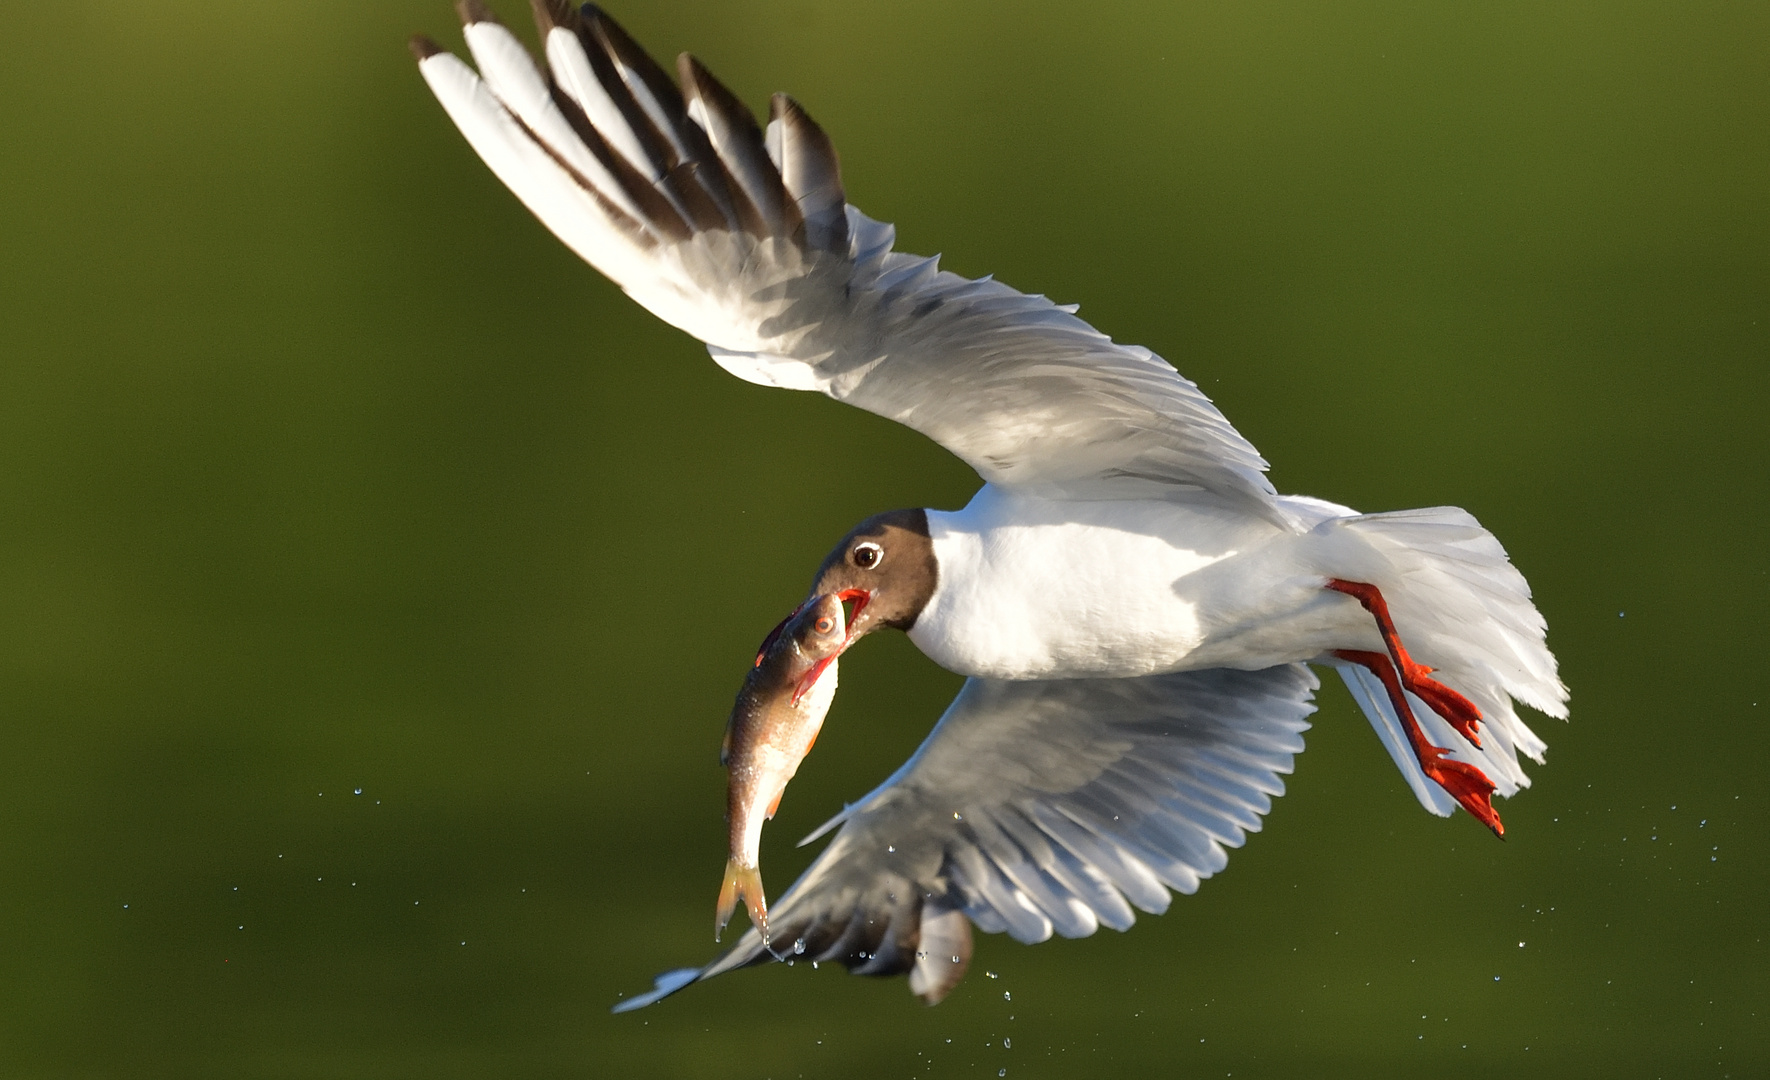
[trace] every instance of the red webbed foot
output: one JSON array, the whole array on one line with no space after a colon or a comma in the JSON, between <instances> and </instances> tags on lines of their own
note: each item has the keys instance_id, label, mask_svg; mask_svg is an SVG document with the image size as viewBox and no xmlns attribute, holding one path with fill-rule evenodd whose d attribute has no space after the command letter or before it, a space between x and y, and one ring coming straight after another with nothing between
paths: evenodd
<instances>
[{"instance_id":1,"label":"red webbed foot","mask_svg":"<svg viewBox=\"0 0 1770 1080\"><path fill-rule=\"evenodd\" d=\"M1479 709L1462 694L1429 676L1434 669L1413 660L1402 644L1382 594L1374 585L1329 578L1325 588L1355 598L1375 620L1403 687L1419 698L1476 747L1482 746L1477 726L1483 719Z\"/></svg>"},{"instance_id":2,"label":"red webbed foot","mask_svg":"<svg viewBox=\"0 0 1770 1080\"><path fill-rule=\"evenodd\" d=\"M1334 654L1337 658L1358 664L1373 672L1382 683L1424 774L1447 792L1469 813L1503 839L1504 827L1490 799L1497 786L1477 767L1448 757L1449 749L1435 745L1427 739L1405 697L1402 682L1390 657L1382 653L1357 650L1336 650Z\"/></svg>"}]
</instances>

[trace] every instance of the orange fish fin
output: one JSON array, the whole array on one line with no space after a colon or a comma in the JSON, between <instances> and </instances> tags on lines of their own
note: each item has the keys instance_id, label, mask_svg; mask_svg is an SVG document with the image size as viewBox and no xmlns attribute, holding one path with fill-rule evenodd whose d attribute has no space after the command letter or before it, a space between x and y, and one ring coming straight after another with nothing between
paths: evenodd
<instances>
[{"instance_id":1,"label":"orange fish fin","mask_svg":"<svg viewBox=\"0 0 1770 1080\"><path fill-rule=\"evenodd\" d=\"M767 916L767 904L758 867L742 867L736 860L728 859L716 909L715 940L718 941L734 910L739 896L744 898L751 920L767 945L769 939Z\"/></svg>"},{"instance_id":2,"label":"orange fish fin","mask_svg":"<svg viewBox=\"0 0 1770 1080\"><path fill-rule=\"evenodd\" d=\"M766 819L771 820L778 808L780 802L784 794L784 788L775 795L768 807L766 814Z\"/></svg>"}]
</instances>

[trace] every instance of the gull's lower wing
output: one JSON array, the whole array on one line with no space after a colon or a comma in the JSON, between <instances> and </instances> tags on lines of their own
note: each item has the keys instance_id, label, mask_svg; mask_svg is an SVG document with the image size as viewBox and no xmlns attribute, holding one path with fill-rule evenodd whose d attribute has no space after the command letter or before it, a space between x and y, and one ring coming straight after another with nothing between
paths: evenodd
<instances>
[{"instance_id":1,"label":"gull's lower wing","mask_svg":"<svg viewBox=\"0 0 1770 1080\"><path fill-rule=\"evenodd\" d=\"M959 982L970 956L970 923L1027 942L1092 934L1102 924L1122 930L1134 922L1134 909L1164 912L1172 890L1191 894L1261 822L1302 744L1318 681L1304 665L1287 665L1254 672L1219 669L1126 679L1005 682L971 678L915 755L883 785L843 813L837 837L770 911L771 949L752 928L728 953L706 966L667 973L652 992L622 1001L616 1012L642 1007L689 984L740 967L788 958L841 964L857 974L909 974L911 990L936 1002Z\"/></svg>"},{"instance_id":2,"label":"gull's lower wing","mask_svg":"<svg viewBox=\"0 0 1770 1080\"><path fill-rule=\"evenodd\" d=\"M938 270L937 261L893 252L894 231L846 205L836 153L824 133L792 99L775 94L765 132L740 101L686 54L679 60L680 87L599 9L533 0L550 70L543 73L515 37L474 0L459 5L477 71L424 38L413 40L423 75L458 127L497 176L564 242L656 315L704 341L722 367L752 382L817 391L905 424L939 442L995 484L1070 497L1160 497L1178 487L1214 491L1277 517L1263 459L1196 387L1150 350L1116 344L1063 307L988 279L972 280Z\"/></svg>"}]
</instances>

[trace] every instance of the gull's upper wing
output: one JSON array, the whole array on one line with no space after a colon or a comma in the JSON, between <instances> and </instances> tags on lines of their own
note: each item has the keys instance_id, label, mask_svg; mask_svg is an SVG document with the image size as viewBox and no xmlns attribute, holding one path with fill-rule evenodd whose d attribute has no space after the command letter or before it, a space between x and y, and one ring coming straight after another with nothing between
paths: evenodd
<instances>
[{"instance_id":1,"label":"gull's upper wing","mask_svg":"<svg viewBox=\"0 0 1770 1080\"><path fill-rule=\"evenodd\" d=\"M1116 344L1064 307L986 279L970 280L938 269L936 260L892 252L894 231L847 206L835 152L822 130L788 96L775 94L765 133L742 103L686 54L679 60L680 89L605 13L534 0L551 74L541 72L515 37L474 0L459 5L477 72L424 38L413 40L423 75L463 134L500 179L564 242L656 315L703 340L722 367L752 382L815 391L904 423L954 452L991 483L1076 498L1162 497L1178 488L1210 490L1277 517L1263 459L1194 385L1148 349Z\"/></svg>"},{"instance_id":2,"label":"gull's upper wing","mask_svg":"<svg viewBox=\"0 0 1770 1080\"><path fill-rule=\"evenodd\" d=\"M1133 906L1155 914L1166 910L1170 889L1191 894L1261 822L1302 744L1318 681L1303 664L1250 672L1219 669L1126 679L1035 681L969 680L927 740L892 778L842 814L840 833L770 911L772 952L752 928L729 952L704 968L669 972L651 992L620 1002L617 1012L644 1006L696 980L775 959L835 962L864 975L910 974L910 989L934 1001L961 979L971 951L967 917L986 932L1005 931L1022 942L1089 935L1102 923L1122 931L1134 921Z\"/></svg>"}]
</instances>

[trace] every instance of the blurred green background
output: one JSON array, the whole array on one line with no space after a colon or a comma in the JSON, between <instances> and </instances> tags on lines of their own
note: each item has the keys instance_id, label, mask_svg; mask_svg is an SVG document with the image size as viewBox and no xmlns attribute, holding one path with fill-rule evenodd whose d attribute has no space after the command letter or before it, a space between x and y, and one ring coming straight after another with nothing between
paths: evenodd
<instances>
[{"instance_id":1,"label":"blurred green background","mask_svg":"<svg viewBox=\"0 0 1770 1080\"><path fill-rule=\"evenodd\" d=\"M753 105L786 88L833 133L854 203L900 227L900 246L1070 302L1117 339L1150 345L1202 384L1271 460L1277 486L1376 510L1455 502L1492 527L1533 582L1574 699L1571 724L1537 719L1552 748L1532 790L1502 806L1509 842L1421 812L1341 688L1330 685L1289 793L1220 877L1129 932L1030 947L983 936L970 980L934 1010L891 982L785 968L736 973L631 1017L606 1012L662 969L703 960L722 856L720 728L749 655L849 524L882 508L962 505L976 479L920 436L823 399L743 385L572 257L484 170L429 96L404 49L413 30L460 47L446 0L88 3L6 3L0 88L0 1002L0 1074L11 1077L509 1077L1306 1076L1749 1076L1770 1072L1767 611L1770 607L1770 8L1743 3L1282 4L624 3L613 12L660 57L691 49ZM844 661L843 694L764 845L777 889L811 857L790 842L895 768L958 685L896 635L878 635ZM493 5L532 37L523 3Z\"/></svg>"}]
</instances>

